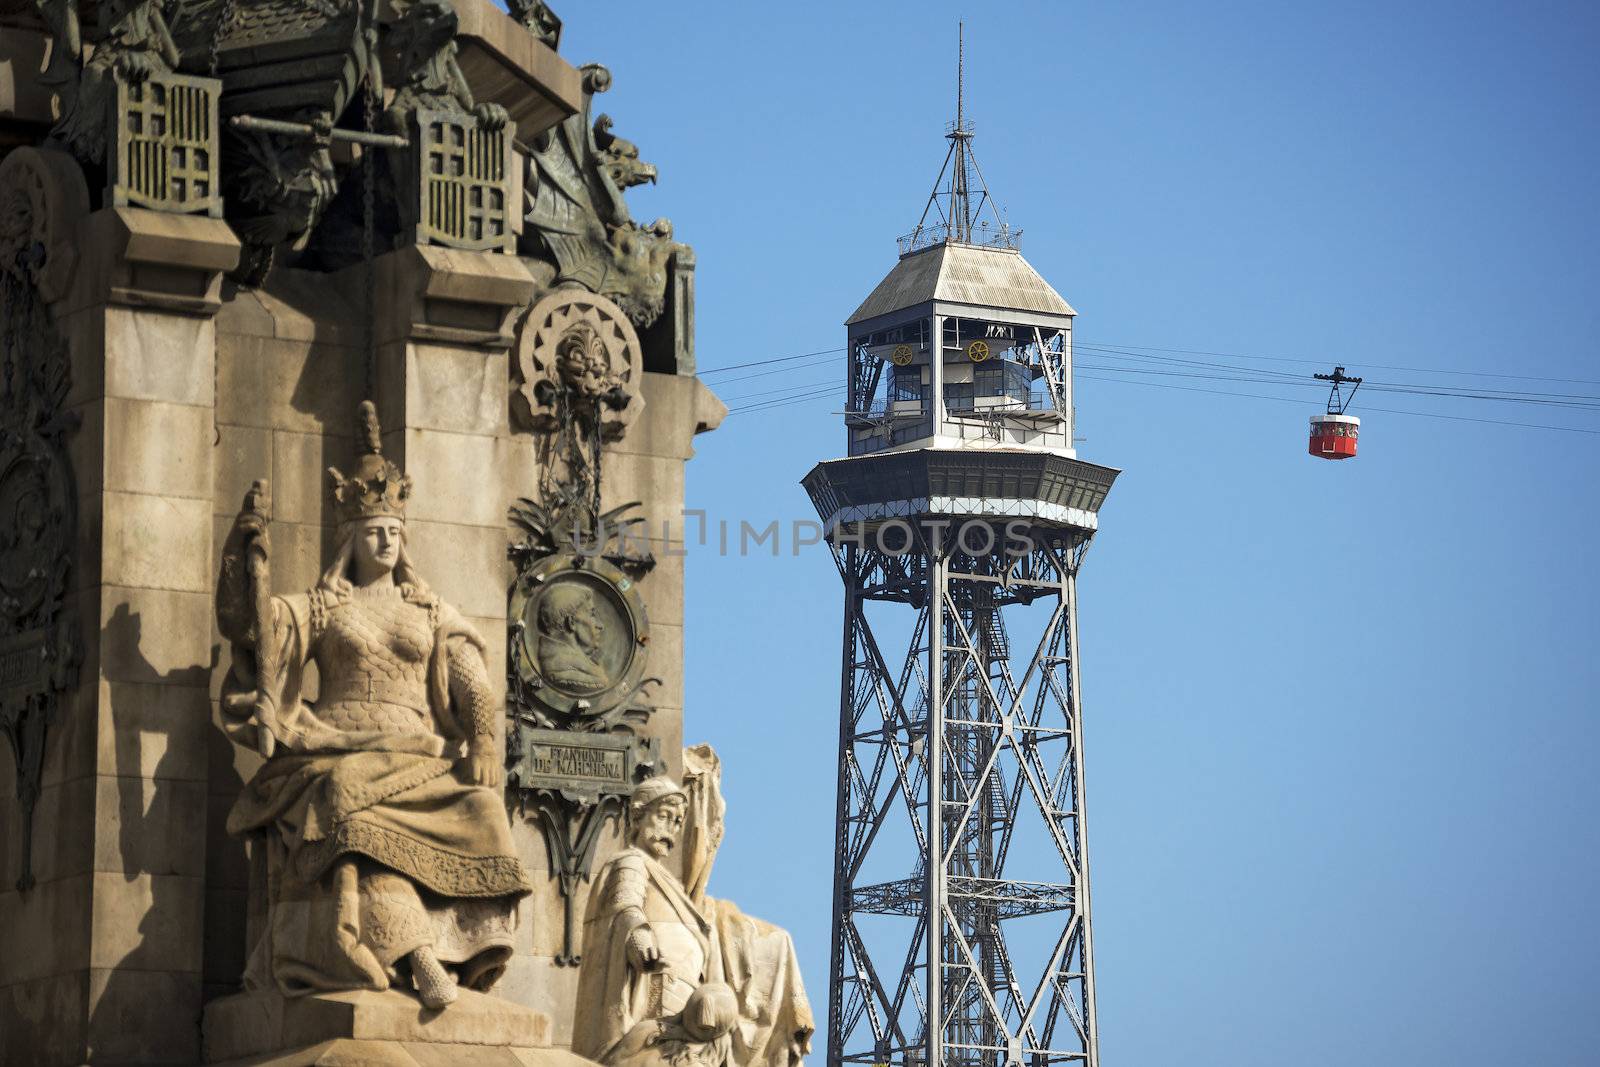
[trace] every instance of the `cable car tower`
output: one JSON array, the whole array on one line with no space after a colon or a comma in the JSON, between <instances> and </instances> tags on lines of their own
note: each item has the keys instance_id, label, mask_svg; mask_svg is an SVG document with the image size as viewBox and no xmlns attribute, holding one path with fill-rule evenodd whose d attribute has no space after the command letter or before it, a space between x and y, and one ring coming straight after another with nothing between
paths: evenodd
<instances>
[{"instance_id":1,"label":"cable car tower","mask_svg":"<svg viewBox=\"0 0 1600 1067\"><path fill-rule=\"evenodd\" d=\"M847 321L846 457L820 463L802 480L822 520L844 587L837 833L827 1063L919 1067L1041 1067L1098 1063L1076 580L1116 470L1079 460L1073 448L1072 328L1075 311L1020 255L1017 232L985 220L995 209L972 153L973 130L964 112L963 54L946 164L917 228L900 240L900 260Z\"/></svg>"}]
</instances>

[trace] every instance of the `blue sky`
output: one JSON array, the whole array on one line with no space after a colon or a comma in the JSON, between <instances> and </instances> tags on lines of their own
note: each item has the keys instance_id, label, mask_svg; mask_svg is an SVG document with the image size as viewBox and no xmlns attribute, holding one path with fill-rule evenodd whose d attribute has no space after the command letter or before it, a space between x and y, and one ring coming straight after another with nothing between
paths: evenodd
<instances>
[{"instance_id":1,"label":"blue sky","mask_svg":"<svg viewBox=\"0 0 1600 1067\"><path fill-rule=\"evenodd\" d=\"M1323 402L1311 389L1192 382L1188 385L1292 397L1286 402L1132 385L1126 377L1079 384L1080 456L1123 469L1080 583L1102 1061L1114 1064L1335 1065L1353 1060L1427 1067L1481 1060L1556 1067L1600 1062L1593 1000L1600 943L1595 822L1600 577L1593 554L1600 436L1387 413L1376 408L1600 429L1595 411L1363 392L1361 457L1335 465L1304 455L1305 421ZM637 218L667 215L698 252L698 356L706 369L843 345L842 321L891 265L934 180L953 103L955 21L966 17L976 153L1030 260L1078 309L1078 341L1307 360L1263 365L1305 374L1338 362L1374 380L1598 395L1600 7L1557 3L1348 3L562 4L568 60L607 62L617 80L600 105L663 176L631 196ZM722 751L731 822L712 890L795 932L814 1006L826 1013L841 583L820 545L792 554L691 553L688 562L688 735ZM689 503L731 523L810 518L798 478L844 449L836 398L731 416L689 467ZM746 382L706 380L728 396L844 378L838 355ZM1586 380L1542 383L1464 376L1468 372Z\"/></svg>"}]
</instances>

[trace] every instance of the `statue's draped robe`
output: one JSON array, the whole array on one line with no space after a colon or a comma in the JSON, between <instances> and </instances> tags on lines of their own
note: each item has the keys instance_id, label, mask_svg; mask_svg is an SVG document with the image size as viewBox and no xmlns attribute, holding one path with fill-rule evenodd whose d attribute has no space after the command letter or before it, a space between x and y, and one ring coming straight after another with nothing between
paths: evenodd
<instances>
[{"instance_id":1,"label":"statue's draped robe","mask_svg":"<svg viewBox=\"0 0 1600 1067\"><path fill-rule=\"evenodd\" d=\"M573 1051L602 1062L630 1030L642 1021L668 1016L681 1009L686 987L717 981L733 988L741 1016L733 1032L729 1062L738 1067L796 1067L809 1052L814 1025L791 936L781 928L742 913L735 904L706 897L704 889L721 835L725 809L719 789L720 765L707 745L685 750L685 783L690 805L680 848L684 879L634 847L625 849L604 866L595 879L585 914ZM629 967L626 949L627 937L641 920L650 922L669 972L667 976L642 975ZM701 962L697 961L690 943L703 945Z\"/></svg>"},{"instance_id":2,"label":"statue's draped robe","mask_svg":"<svg viewBox=\"0 0 1600 1067\"><path fill-rule=\"evenodd\" d=\"M373 599L357 591L319 588L307 596L275 598L268 656L257 647L258 679L231 678L231 688L267 701L278 750L244 789L228 818L228 830L253 840L254 946L244 980L248 989L274 986L286 994L353 989L385 989L398 976L397 961L428 944L468 988L485 989L498 978L511 954L516 902L533 887L513 849L505 810L495 790L460 783L452 773L461 735L481 731L490 708L478 639L454 611L425 591L408 586ZM301 699L306 663L316 660L323 697L314 708ZM229 729L239 743L254 744L255 725L237 721Z\"/></svg>"},{"instance_id":3,"label":"statue's draped robe","mask_svg":"<svg viewBox=\"0 0 1600 1067\"><path fill-rule=\"evenodd\" d=\"M707 897L706 888L723 833L726 805L720 790L720 760L710 745L684 748L684 785L689 802L682 842L683 879L691 897L714 918L722 960L721 980L734 989L740 1004L741 1021L734 1031L733 1062L742 1067L793 1067L808 1054L815 1023L802 983L797 956L790 933L778 926L744 914L734 903Z\"/></svg>"},{"instance_id":4,"label":"statue's draped robe","mask_svg":"<svg viewBox=\"0 0 1600 1067\"><path fill-rule=\"evenodd\" d=\"M723 964L723 981L735 989L742 1017L733 1032L732 1061L742 1067L794 1067L810 1052L810 1039L815 1027L803 986L794 944L788 931L742 913L734 903L706 898L714 913Z\"/></svg>"},{"instance_id":5,"label":"statue's draped robe","mask_svg":"<svg viewBox=\"0 0 1600 1067\"><path fill-rule=\"evenodd\" d=\"M709 980L721 981L720 943L714 921L690 899L675 875L638 848L627 847L602 868L591 890L585 914L582 959L572 1046L575 1053L600 1061L639 1023L677 1013L695 987ZM626 947L629 935L643 923L649 923L664 964L654 972L643 973L630 966Z\"/></svg>"}]
</instances>

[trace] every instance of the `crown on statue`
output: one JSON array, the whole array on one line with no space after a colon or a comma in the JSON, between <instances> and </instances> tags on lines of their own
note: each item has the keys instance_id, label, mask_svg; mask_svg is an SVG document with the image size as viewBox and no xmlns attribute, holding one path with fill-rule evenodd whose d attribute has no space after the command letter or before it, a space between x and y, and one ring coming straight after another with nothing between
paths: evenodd
<instances>
[{"instance_id":1,"label":"crown on statue","mask_svg":"<svg viewBox=\"0 0 1600 1067\"><path fill-rule=\"evenodd\" d=\"M403 518L405 505L410 495L413 481L396 466L382 456L380 428L374 403L364 400L359 407L357 435L365 448L349 477L334 468L329 468L339 522L377 517Z\"/></svg>"}]
</instances>

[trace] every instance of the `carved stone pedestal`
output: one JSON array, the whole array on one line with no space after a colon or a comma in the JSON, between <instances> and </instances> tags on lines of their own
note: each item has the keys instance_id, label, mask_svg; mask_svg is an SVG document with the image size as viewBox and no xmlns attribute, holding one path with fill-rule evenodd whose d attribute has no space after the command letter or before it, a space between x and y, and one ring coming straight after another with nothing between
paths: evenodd
<instances>
[{"instance_id":1,"label":"carved stone pedestal","mask_svg":"<svg viewBox=\"0 0 1600 1067\"><path fill-rule=\"evenodd\" d=\"M594 1067L589 1060L550 1046L550 1019L545 1015L497 997L461 989L459 1001L442 1011L425 1010L415 997L392 990L381 992L359 991L286 998L276 993L249 993L221 998L206 1006L203 1025L205 1062L233 1067L445 1067L456 1064L489 1067Z\"/></svg>"}]
</instances>

